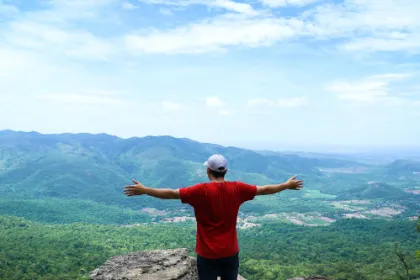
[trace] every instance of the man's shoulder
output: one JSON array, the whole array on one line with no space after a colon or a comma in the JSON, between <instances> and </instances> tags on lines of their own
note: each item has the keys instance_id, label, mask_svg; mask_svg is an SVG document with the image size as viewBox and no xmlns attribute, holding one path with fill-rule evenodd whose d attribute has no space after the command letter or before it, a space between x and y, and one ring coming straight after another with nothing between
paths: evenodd
<instances>
[{"instance_id":1,"label":"man's shoulder","mask_svg":"<svg viewBox=\"0 0 420 280\"><path fill-rule=\"evenodd\" d=\"M180 198L183 203L187 203L192 205L205 193L204 188L205 183L198 183L196 184L179 188Z\"/></svg>"},{"instance_id":2,"label":"man's shoulder","mask_svg":"<svg viewBox=\"0 0 420 280\"><path fill-rule=\"evenodd\" d=\"M253 186L255 185L251 184L241 181L237 180L235 181L231 181L227 182L229 183L240 186Z\"/></svg>"},{"instance_id":3,"label":"man's shoulder","mask_svg":"<svg viewBox=\"0 0 420 280\"><path fill-rule=\"evenodd\" d=\"M185 186L179 188L181 191L181 189L184 190L196 189L204 187L207 184L204 182L199 182L201 183L197 183Z\"/></svg>"}]
</instances>

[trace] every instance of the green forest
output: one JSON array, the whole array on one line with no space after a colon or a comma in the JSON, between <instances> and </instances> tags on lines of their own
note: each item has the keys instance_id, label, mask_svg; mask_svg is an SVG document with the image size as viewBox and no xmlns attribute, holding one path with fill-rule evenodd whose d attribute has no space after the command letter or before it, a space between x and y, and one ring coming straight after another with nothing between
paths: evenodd
<instances>
[{"instance_id":1,"label":"green forest","mask_svg":"<svg viewBox=\"0 0 420 280\"><path fill-rule=\"evenodd\" d=\"M249 280L266 279L285 279L302 275L322 274L336 280L407 279L405 269L395 253L395 243L398 242L398 250L409 264L410 279L417 279L420 275L420 260L416 258L416 249L420 248L420 233L416 232L416 222L398 221L368 221L351 219L338 222L328 227L312 228L283 224L265 224L262 229L239 230L241 267L240 273ZM110 257L139 250L164 249L186 247L194 257L195 226L187 223L165 225L161 224L130 227L80 223L58 225L44 224L29 221L21 218L1 216L0 224L0 279L16 280L37 279L88 279L89 272L103 264Z\"/></svg>"}]
</instances>

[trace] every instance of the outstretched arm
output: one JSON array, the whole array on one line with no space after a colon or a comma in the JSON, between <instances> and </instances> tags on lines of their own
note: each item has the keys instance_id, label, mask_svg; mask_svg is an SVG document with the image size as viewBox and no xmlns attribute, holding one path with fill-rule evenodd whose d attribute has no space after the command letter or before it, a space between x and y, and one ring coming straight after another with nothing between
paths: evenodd
<instances>
[{"instance_id":1,"label":"outstretched arm","mask_svg":"<svg viewBox=\"0 0 420 280\"><path fill-rule=\"evenodd\" d=\"M147 187L140 183L134 180L132 180L134 184L135 185L130 185L125 187L124 192L127 196L146 195L148 195L156 198L165 199L180 199L180 195L179 190L169 189L159 189L151 188Z\"/></svg>"},{"instance_id":2,"label":"outstretched arm","mask_svg":"<svg viewBox=\"0 0 420 280\"><path fill-rule=\"evenodd\" d=\"M301 180L296 180L296 176L294 176L287 181L283 183L279 184L271 185L257 186L257 195L268 195L277 193L288 189L293 190L299 190L303 188L303 181Z\"/></svg>"}]
</instances>

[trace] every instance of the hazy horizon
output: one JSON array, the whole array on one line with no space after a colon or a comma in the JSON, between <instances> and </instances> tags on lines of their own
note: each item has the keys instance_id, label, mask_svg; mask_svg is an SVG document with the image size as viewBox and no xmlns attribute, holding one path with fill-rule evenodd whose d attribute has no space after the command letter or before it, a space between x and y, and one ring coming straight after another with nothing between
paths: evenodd
<instances>
[{"instance_id":1,"label":"hazy horizon","mask_svg":"<svg viewBox=\"0 0 420 280\"><path fill-rule=\"evenodd\" d=\"M259 151L285 152L306 153L340 154L346 154L385 155L394 155L400 153L402 158L407 156L415 158L420 158L420 145L412 146L363 146L330 145L326 144L312 145L299 145L291 143L255 142L256 143L244 142L215 142L191 138L184 136L176 136L167 134L155 135L134 135L126 137L121 136L105 132L99 132L95 133L87 132L44 132L33 130L23 131L25 130L4 129L0 128L0 132L5 131L21 132L28 133L33 132L45 135L64 134L91 134L93 135L104 134L117 137L123 139L128 139L134 137L140 138L149 136L158 137L167 136L177 138L185 138L202 143L215 144L223 146L228 146Z\"/></svg>"}]
</instances>

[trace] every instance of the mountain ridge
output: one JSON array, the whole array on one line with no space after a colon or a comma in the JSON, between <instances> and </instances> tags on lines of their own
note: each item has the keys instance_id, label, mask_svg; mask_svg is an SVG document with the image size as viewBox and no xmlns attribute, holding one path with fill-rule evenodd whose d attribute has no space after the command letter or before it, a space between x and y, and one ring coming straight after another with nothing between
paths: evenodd
<instances>
[{"instance_id":1,"label":"mountain ridge","mask_svg":"<svg viewBox=\"0 0 420 280\"><path fill-rule=\"evenodd\" d=\"M273 156L264 156L250 150L211 144L204 144L190 139L161 136L136 137L124 139L104 134L53 134L47 135L35 132L1 131L0 136L0 193L4 197L25 199L54 197L58 198L91 199L98 202L123 204L133 206L135 202L130 202L122 196L122 187L130 182L131 178L136 178L153 187L162 187L177 188L207 180L203 163L212 153L223 153L229 159L229 180L245 180L251 183L260 184L277 182L297 173L304 177L320 177L324 176L310 160L291 155Z\"/></svg>"}]
</instances>

